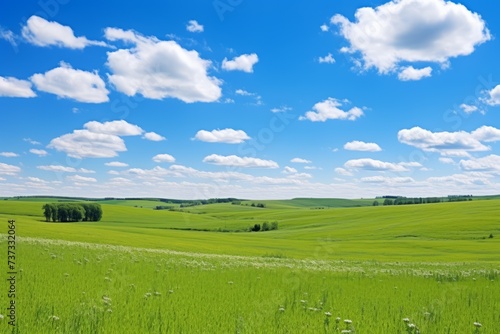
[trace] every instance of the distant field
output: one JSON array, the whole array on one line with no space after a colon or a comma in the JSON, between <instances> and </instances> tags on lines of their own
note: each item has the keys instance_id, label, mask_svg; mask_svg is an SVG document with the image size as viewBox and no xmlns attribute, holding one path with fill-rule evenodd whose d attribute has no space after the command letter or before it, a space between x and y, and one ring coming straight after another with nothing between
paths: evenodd
<instances>
[{"instance_id":1,"label":"distant field","mask_svg":"<svg viewBox=\"0 0 500 334\"><path fill-rule=\"evenodd\" d=\"M22 236L38 237L119 245L224 254L285 257L293 258L340 259L394 261L497 261L500 253L500 201L496 200L383 207L326 208L326 203L344 203L339 200L294 199L290 201L264 201L267 207L259 208L246 205L220 204L203 205L184 208L184 212L152 209L156 201L133 201L102 203L104 213L102 221L95 223L46 223L42 217L41 202L8 200L0 202L0 219L15 218L19 224L18 233ZM279 227L278 231L256 232L246 232L251 225L277 221ZM323 204L319 210L317 204Z\"/></svg>"}]
</instances>

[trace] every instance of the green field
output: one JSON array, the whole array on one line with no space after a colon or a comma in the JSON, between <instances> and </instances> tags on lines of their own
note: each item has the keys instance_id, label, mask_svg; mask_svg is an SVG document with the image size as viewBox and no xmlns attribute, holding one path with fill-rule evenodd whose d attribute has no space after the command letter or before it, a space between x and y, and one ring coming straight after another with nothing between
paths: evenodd
<instances>
[{"instance_id":1,"label":"green field","mask_svg":"<svg viewBox=\"0 0 500 334\"><path fill-rule=\"evenodd\" d=\"M17 241L16 260L19 271L17 279L18 333L342 333L417 333L407 325L413 322L422 333L497 333L500 322L500 200L496 198L464 202L397 206L371 206L372 200L312 199L295 199L287 201L243 201L241 205L228 203L192 206L171 211L152 209L165 203L153 200L102 200L103 218L100 222L46 223L42 213L41 204L62 199L38 198L0 200L0 220L15 219ZM279 230L249 233L248 228L265 222L278 222ZM1 310L0 333L10 331L5 314ZM7 251L7 227L3 227L0 248ZM1 305L7 305L7 295L2 291ZM253 207L250 203L264 203L265 208ZM482 328L476 328L473 322L481 322Z\"/></svg>"}]
</instances>

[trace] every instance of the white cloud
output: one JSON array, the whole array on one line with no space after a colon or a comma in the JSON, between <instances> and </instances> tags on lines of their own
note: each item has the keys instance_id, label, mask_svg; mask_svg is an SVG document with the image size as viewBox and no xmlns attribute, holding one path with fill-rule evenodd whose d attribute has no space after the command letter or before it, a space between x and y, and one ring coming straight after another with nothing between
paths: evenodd
<instances>
[{"instance_id":1,"label":"white cloud","mask_svg":"<svg viewBox=\"0 0 500 334\"><path fill-rule=\"evenodd\" d=\"M207 156L203 159L203 162L219 165L228 166L238 167L259 168L278 168L279 166L277 163L271 160L263 160L258 158L248 157L240 157L235 155L223 156L215 154Z\"/></svg>"},{"instance_id":2,"label":"white cloud","mask_svg":"<svg viewBox=\"0 0 500 334\"><path fill-rule=\"evenodd\" d=\"M277 108L273 108L272 107L271 112L276 113L291 111L292 109L291 107L285 106L281 106Z\"/></svg>"},{"instance_id":3,"label":"white cloud","mask_svg":"<svg viewBox=\"0 0 500 334\"><path fill-rule=\"evenodd\" d=\"M145 37L131 30L126 31L115 28L106 28L105 33L106 38L111 41L121 41L133 44L132 48L119 50L107 53L108 58L107 65L111 70L112 74L108 75L110 81L117 90L129 96L140 94L150 99L177 98L187 103L198 102L213 102L218 100L221 96L220 80L207 74L207 70L211 67L211 61L205 60L200 57L197 51L184 49L174 41L161 41L154 37Z\"/></svg>"},{"instance_id":4,"label":"white cloud","mask_svg":"<svg viewBox=\"0 0 500 334\"><path fill-rule=\"evenodd\" d=\"M224 58L222 65L222 69L229 71L237 70L249 73L253 73L253 67L259 60L257 54L254 53L250 54L244 54L236 57L231 60Z\"/></svg>"},{"instance_id":5,"label":"white cloud","mask_svg":"<svg viewBox=\"0 0 500 334\"><path fill-rule=\"evenodd\" d=\"M33 145L41 145L41 143L30 138L23 138L23 141L27 142Z\"/></svg>"},{"instance_id":6,"label":"white cloud","mask_svg":"<svg viewBox=\"0 0 500 334\"><path fill-rule=\"evenodd\" d=\"M204 30L204 26L200 24L195 20L191 20L187 23L189 24L186 26L187 31L196 33L199 32L203 32Z\"/></svg>"},{"instance_id":7,"label":"white cloud","mask_svg":"<svg viewBox=\"0 0 500 334\"><path fill-rule=\"evenodd\" d=\"M463 174L456 174L447 176L431 177L426 180L429 184L438 184L442 187L452 185L477 185L482 186L490 184L489 176L483 174L477 173L465 173Z\"/></svg>"},{"instance_id":8,"label":"white cloud","mask_svg":"<svg viewBox=\"0 0 500 334\"><path fill-rule=\"evenodd\" d=\"M364 158L362 159L356 159L347 161L344 166L349 169L359 170L378 171L404 172L410 171L406 167L400 164L385 162L368 158Z\"/></svg>"},{"instance_id":9,"label":"white cloud","mask_svg":"<svg viewBox=\"0 0 500 334\"><path fill-rule=\"evenodd\" d=\"M359 107L354 107L347 111L342 110L338 107L342 107L342 103L338 100L333 98L329 98L321 102L316 103L313 107L314 111L310 111L306 112L305 116L299 117L299 120L309 120L315 122L324 122L329 119L349 120L353 121L360 117L364 115L363 111Z\"/></svg>"},{"instance_id":10,"label":"white cloud","mask_svg":"<svg viewBox=\"0 0 500 334\"><path fill-rule=\"evenodd\" d=\"M0 162L0 175L14 175L18 174L21 170L19 167L3 163Z\"/></svg>"},{"instance_id":11,"label":"white cloud","mask_svg":"<svg viewBox=\"0 0 500 334\"><path fill-rule=\"evenodd\" d=\"M335 167L335 172L340 175L345 176L352 176L353 174L349 171L344 168L338 167L336 169Z\"/></svg>"},{"instance_id":12,"label":"white cloud","mask_svg":"<svg viewBox=\"0 0 500 334\"><path fill-rule=\"evenodd\" d=\"M7 41L13 46L17 46L17 42L16 39L17 39L13 32L9 30L5 30L0 27L0 39L2 39Z\"/></svg>"},{"instance_id":13,"label":"white cloud","mask_svg":"<svg viewBox=\"0 0 500 334\"><path fill-rule=\"evenodd\" d=\"M0 152L0 156L7 157L18 157L19 155L13 152Z\"/></svg>"},{"instance_id":14,"label":"white cloud","mask_svg":"<svg viewBox=\"0 0 500 334\"><path fill-rule=\"evenodd\" d=\"M76 172L83 173L95 173L95 171L82 168L78 169L71 167L59 165L45 165L41 166L37 166L37 168L42 170L61 173L67 172L65 173L78 173Z\"/></svg>"},{"instance_id":15,"label":"white cloud","mask_svg":"<svg viewBox=\"0 0 500 334\"><path fill-rule=\"evenodd\" d=\"M385 74L397 69L401 62L432 62L442 64L447 64L450 58L472 54L476 46L492 38L481 16L468 10L465 6L448 1L440 0L400 0L388 2L375 8L365 7L358 9L355 14L355 22L351 22L345 17L338 14L332 17L331 23L336 24L340 27L340 32L350 45L341 50L352 54L357 53L361 55L361 60L357 60L364 69L375 67L379 72Z\"/></svg>"},{"instance_id":16,"label":"white cloud","mask_svg":"<svg viewBox=\"0 0 500 334\"><path fill-rule=\"evenodd\" d=\"M304 169L307 170L321 170L322 168L314 166L305 166Z\"/></svg>"},{"instance_id":17,"label":"white cloud","mask_svg":"<svg viewBox=\"0 0 500 334\"><path fill-rule=\"evenodd\" d=\"M488 92L489 97L490 98L486 100L487 104L494 106L500 105L500 85L495 86L492 90Z\"/></svg>"},{"instance_id":18,"label":"white cloud","mask_svg":"<svg viewBox=\"0 0 500 334\"><path fill-rule=\"evenodd\" d=\"M487 139L491 141L498 140L493 138L496 129L488 127L482 127L471 133L463 131L455 132L433 132L417 127L409 129L404 129L398 132L398 140L402 143L413 146L428 152L438 152L445 156L464 157L468 156L468 152L487 151L491 149L480 142Z\"/></svg>"},{"instance_id":19,"label":"white cloud","mask_svg":"<svg viewBox=\"0 0 500 334\"><path fill-rule=\"evenodd\" d=\"M64 152L70 157L79 158L109 158L116 157L119 152L123 152L127 150L123 139L115 135L92 132L88 130L74 130L73 133L63 135L59 137L52 139L48 147Z\"/></svg>"},{"instance_id":20,"label":"white cloud","mask_svg":"<svg viewBox=\"0 0 500 334\"><path fill-rule=\"evenodd\" d=\"M324 24L320 26L321 31L324 32L328 32L329 30L329 26L325 24Z\"/></svg>"},{"instance_id":21,"label":"white cloud","mask_svg":"<svg viewBox=\"0 0 500 334\"><path fill-rule=\"evenodd\" d=\"M402 68L399 74L398 75L399 80L404 81L417 81L421 79L426 77L430 77L432 74L432 69L431 67L427 67L419 69L416 69L412 66L408 66L403 68Z\"/></svg>"},{"instance_id":22,"label":"white cloud","mask_svg":"<svg viewBox=\"0 0 500 334\"><path fill-rule=\"evenodd\" d=\"M222 143L237 144L241 143L251 138L242 130L236 130L229 128L221 130L213 130L211 131L201 130L197 132L194 138L195 139L205 142L216 143Z\"/></svg>"},{"instance_id":23,"label":"white cloud","mask_svg":"<svg viewBox=\"0 0 500 334\"><path fill-rule=\"evenodd\" d=\"M255 94L256 93L251 93L245 90L241 89L238 89L234 92L238 95L247 96L254 96Z\"/></svg>"},{"instance_id":24,"label":"white cloud","mask_svg":"<svg viewBox=\"0 0 500 334\"><path fill-rule=\"evenodd\" d=\"M105 163L105 166L114 167L125 167L130 166L126 163L115 161L111 162Z\"/></svg>"},{"instance_id":25,"label":"white cloud","mask_svg":"<svg viewBox=\"0 0 500 334\"><path fill-rule=\"evenodd\" d=\"M164 162L171 163L175 162L175 158L172 156L168 154L158 154L153 157L152 160L158 163Z\"/></svg>"},{"instance_id":26,"label":"white cloud","mask_svg":"<svg viewBox=\"0 0 500 334\"><path fill-rule=\"evenodd\" d=\"M496 172L500 172L500 155L490 155L485 157L467 160L461 160L459 164L463 170L470 171L482 171L487 172L491 171Z\"/></svg>"},{"instance_id":27,"label":"white cloud","mask_svg":"<svg viewBox=\"0 0 500 334\"><path fill-rule=\"evenodd\" d=\"M294 167L285 166L283 172L283 173L288 174L294 174L298 173L297 169L293 168Z\"/></svg>"},{"instance_id":28,"label":"white cloud","mask_svg":"<svg viewBox=\"0 0 500 334\"><path fill-rule=\"evenodd\" d=\"M154 141L159 142L157 141L162 141L166 140L166 138L154 132L146 132L142 138L145 139L152 141Z\"/></svg>"},{"instance_id":29,"label":"white cloud","mask_svg":"<svg viewBox=\"0 0 500 334\"><path fill-rule=\"evenodd\" d=\"M402 184L415 182L414 178L408 177L392 177L376 176L372 176L370 177L364 177L360 179L361 182L368 183L376 183L395 184Z\"/></svg>"},{"instance_id":30,"label":"white cloud","mask_svg":"<svg viewBox=\"0 0 500 334\"><path fill-rule=\"evenodd\" d=\"M353 142L349 142L344 145L344 149L354 151L362 151L375 152L380 151L382 150L378 144L374 143L368 143L360 141L351 141Z\"/></svg>"},{"instance_id":31,"label":"white cloud","mask_svg":"<svg viewBox=\"0 0 500 334\"><path fill-rule=\"evenodd\" d=\"M16 78L10 77L4 77L0 76L0 97L17 97L30 98L36 96L35 92L31 89L32 83L26 80L20 80Z\"/></svg>"},{"instance_id":32,"label":"white cloud","mask_svg":"<svg viewBox=\"0 0 500 334\"><path fill-rule=\"evenodd\" d=\"M49 153L48 152L44 150L40 149L30 149L29 152L36 155L41 156L39 157L45 156Z\"/></svg>"},{"instance_id":33,"label":"white cloud","mask_svg":"<svg viewBox=\"0 0 500 334\"><path fill-rule=\"evenodd\" d=\"M88 183L86 182L91 182L93 183L98 181L94 178L90 177L85 177L78 175L74 175L72 176L68 176L66 179L70 181L77 182L83 182Z\"/></svg>"},{"instance_id":34,"label":"white cloud","mask_svg":"<svg viewBox=\"0 0 500 334\"><path fill-rule=\"evenodd\" d=\"M461 104L460 107L465 113L470 114L474 112L479 110L480 109L476 106L475 105Z\"/></svg>"},{"instance_id":35,"label":"white cloud","mask_svg":"<svg viewBox=\"0 0 500 334\"><path fill-rule=\"evenodd\" d=\"M478 140L484 142L493 142L500 141L500 129L495 128L490 126L483 126L471 132L471 135Z\"/></svg>"},{"instance_id":36,"label":"white cloud","mask_svg":"<svg viewBox=\"0 0 500 334\"><path fill-rule=\"evenodd\" d=\"M142 134L144 131L139 126L129 123L124 120L116 120L102 123L95 121L91 121L84 124L84 128L91 132L119 136L134 136Z\"/></svg>"},{"instance_id":37,"label":"white cloud","mask_svg":"<svg viewBox=\"0 0 500 334\"><path fill-rule=\"evenodd\" d=\"M305 159L296 157L296 158L291 159L290 161L293 163L301 163L308 164L312 162L312 161Z\"/></svg>"},{"instance_id":38,"label":"white cloud","mask_svg":"<svg viewBox=\"0 0 500 334\"><path fill-rule=\"evenodd\" d=\"M333 57L331 53L328 53L328 55L323 57L319 57L318 59L319 63L328 63L330 64L335 63L335 59Z\"/></svg>"},{"instance_id":39,"label":"white cloud","mask_svg":"<svg viewBox=\"0 0 500 334\"><path fill-rule=\"evenodd\" d=\"M74 69L68 64L61 62L59 67L51 70L43 74L34 74L30 79L35 85L38 90L54 94L62 98L69 98L80 102L91 103L101 103L109 101L108 95L109 91L106 89L104 81L100 78L96 71L90 72Z\"/></svg>"},{"instance_id":40,"label":"white cloud","mask_svg":"<svg viewBox=\"0 0 500 334\"><path fill-rule=\"evenodd\" d=\"M22 29L22 36L29 42L38 46L50 46L52 45L74 49L82 49L89 45L106 46L106 43L99 41L95 41L89 40L85 37L76 37L73 31L70 27L62 25L56 22L48 21L40 17L34 15L27 20L26 24Z\"/></svg>"},{"instance_id":41,"label":"white cloud","mask_svg":"<svg viewBox=\"0 0 500 334\"><path fill-rule=\"evenodd\" d=\"M452 158L444 157L440 157L439 160L441 163L448 164L454 164L455 162Z\"/></svg>"}]
</instances>

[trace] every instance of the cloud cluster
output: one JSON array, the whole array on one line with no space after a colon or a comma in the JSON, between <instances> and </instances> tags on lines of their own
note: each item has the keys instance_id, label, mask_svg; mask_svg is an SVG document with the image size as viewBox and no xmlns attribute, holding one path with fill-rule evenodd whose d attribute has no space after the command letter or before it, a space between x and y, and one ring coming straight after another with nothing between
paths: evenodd
<instances>
[{"instance_id":1,"label":"cloud cluster","mask_svg":"<svg viewBox=\"0 0 500 334\"><path fill-rule=\"evenodd\" d=\"M207 156L203 159L203 162L218 165L235 167L254 168L278 168L279 166L277 163L271 160L265 160L257 158L249 157L241 157L234 155L225 156L214 154Z\"/></svg>"},{"instance_id":2,"label":"cloud cluster","mask_svg":"<svg viewBox=\"0 0 500 334\"><path fill-rule=\"evenodd\" d=\"M117 90L129 96L140 95L152 99L177 98L187 103L200 102L215 102L221 97L221 80L208 75L208 70L211 66L211 61L202 59L197 51L185 49L173 40L167 41L160 40L154 37L145 37L132 30L124 30L116 28L106 28L105 37L111 42L122 42L133 45L129 48L121 49L107 53L107 65L112 73L107 77Z\"/></svg>"},{"instance_id":3,"label":"cloud cluster","mask_svg":"<svg viewBox=\"0 0 500 334\"><path fill-rule=\"evenodd\" d=\"M220 143L237 144L241 143L251 138L242 130L236 130L229 128L225 128L227 129L209 131L203 130L198 131L193 139L199 140L204 142L215 143Z\"/></svg>"},{"instance_id":4,"label":"cloud cluster","mask_svg":"<svg viewBox=\"0 0 500 334\"><path fill-rule=\"evenodd\" d=\"M471 132L460 131L456 132L432 132L418 127L414 127L410 129L404 129L398 132L398 140L402 143L416 147L424 151L431 152L437 152L444 156L455 157L465 157L469 156L469 152L483 152L492 149L481 142L493 142L500 141L500 130L490 126L483 126Z\"/></svg>"},{"instance_id":5,"label":"cloud cluster","mask_svg":"<svg viewBox=\"0 0 500 334\"><path fill-rule=\"evenodd\" d=\"M224 58L222 65L222 69L229 71L242 71L248 73L253 73L253 67L259 60L257 54L253 53L251 54L245 54L235 57L231 60Z\"/></svg>"},{"instance_id":6,"label":"cloud cluster","mask_svg":"<svg viewBox=\"0 0 500 334\"><path fill-rule=\"evenodd\" d=\"M349 42L349 46L341 49L343 52L360 55L359 63L365 69L376 68L379 73L386 74L395 71L399 71L400 80L416 80L431 75L431 68L416 69L412 67L399 67L403 63L430 62L446 66L450 58L469 55L474 51L476 46L492 39L484 21L479 14L470 11L464 5L444 0L393 0L374 8L368 7L359 8L355 14L355 21L351 22L344 16L338 14L331 17L331 23L339 26L341 35Z\"/></svg>"},{"instance_id":7,"label":"cloud cluster","mask_svg":"<svg viewBox=\"0 0 500 334\"><path fill-rule=\"evenodd\" d=\"M89 40L85 37L76 37L73 31L70 27L62 25L56 22L47 21L43 18L34 15L27 20L26 24L22 29L22 36L29 42L38 46L55 46L73 49L82 49L90 45L107 46L105 42Z\"/></svg>"},{"instance_id":8,"label":"cloud cluster","mask_svg":"<svg viewBox=\"0 0 500 334\"><path fill-rule=\"evenodd\" d=\"M37 96L31 88L32 85L30 81L17 79L12 77L4 77L0 76L0 97L16 97L29 98Z\"/></svg>"},{"instance_id":9,"label":"cloud cluster","mask_svg":"<svg viewBox=\"0 0 500 334\"><path fill-rule=\"evenodd\" d=\"M300 116L298 120L309 120L313 122L324 122L331 119L338 120L348 120L353 121L364 115L362 109L357 107L353 107L348 110L343 110L339 108L343 106L342 102L334 98L329 98L321 102L316 103L313 107L313 111L306 112L304 116Z\"/></svg>"}]
</instances>

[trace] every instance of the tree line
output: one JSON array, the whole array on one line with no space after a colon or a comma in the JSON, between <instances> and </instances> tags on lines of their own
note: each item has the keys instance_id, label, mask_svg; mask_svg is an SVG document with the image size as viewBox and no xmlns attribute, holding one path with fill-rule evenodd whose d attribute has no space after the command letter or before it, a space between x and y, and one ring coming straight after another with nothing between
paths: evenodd
<instances>
[{"instance_id":1,"label":"tree line","mask_svg":"<svg viewBox=\"0 0 500 334\"><path fill-rule=\"evenodd\" d=\"M54 222L68 222L91 221L97 221L101 220L102 216L102 209L100 204L92 203L47 203L42 206L44 216L47 222L51 221Z\"/></svg>"}]
</instances>

